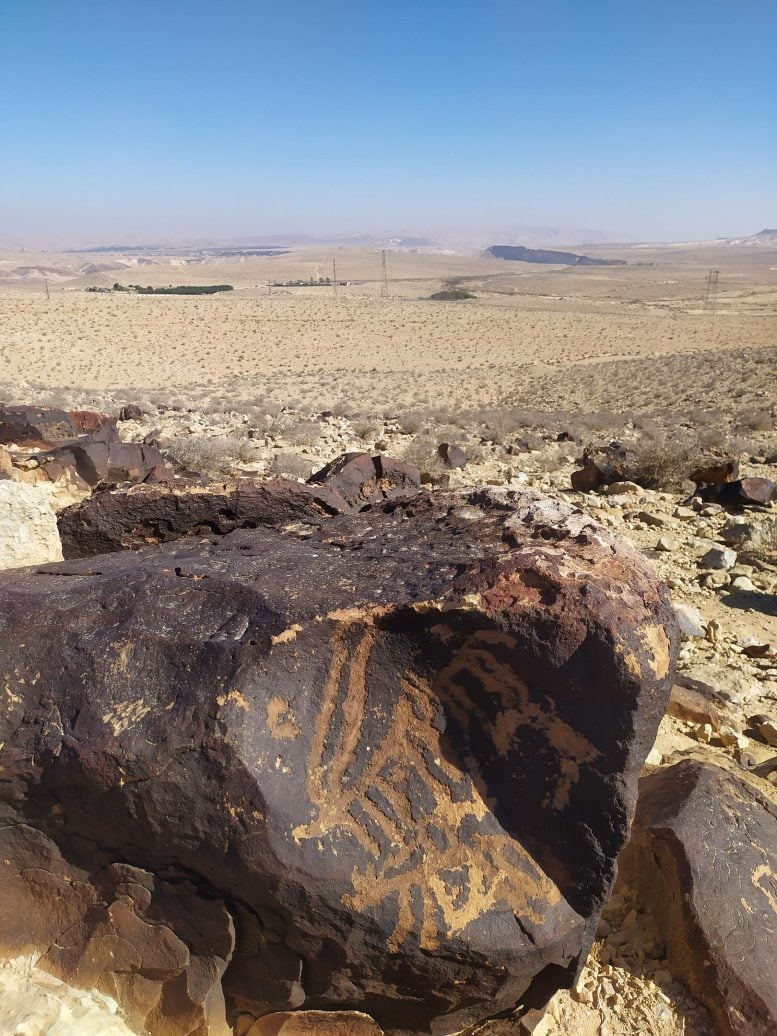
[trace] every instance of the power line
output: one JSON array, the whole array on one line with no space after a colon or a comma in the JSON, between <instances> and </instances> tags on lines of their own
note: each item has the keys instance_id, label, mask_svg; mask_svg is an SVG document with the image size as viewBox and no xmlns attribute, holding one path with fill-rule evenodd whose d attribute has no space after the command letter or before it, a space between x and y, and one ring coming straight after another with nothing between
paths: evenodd
<instances>
[{"instance_id":1,"label":"power line","mask_svg":"<svg viewBox=\"0 0 777 1036\"><path fill-rule=\"evenodd\" d=\"M711 310L713 317L715 314L717 305L719 278L719 270L715 269L709 272L706 281L705 310Z\"/></svg>"},{"instance_id":2,"label":"power line","mask_svg":"<svg viewBox=\"0 0 777 1036\"><path fill-rule=\"evenodd\" d=\"M389 294L388 289L388 284L386 264L386 255L385 250L382 250L381 277L380 297L387 298Z\"/></svg>"},{"instance_id":3,"label":"power line","mask_svg":"<svg viewBox=\"0 0 777 1036\"><path fill-rule=\"evenodd\" d=\"M336 298L337 294L337 282L336 265L336 261L333 256L332 262L333 278L332 276L333 290L333 294Z\"/></svg>"}]
</instances>

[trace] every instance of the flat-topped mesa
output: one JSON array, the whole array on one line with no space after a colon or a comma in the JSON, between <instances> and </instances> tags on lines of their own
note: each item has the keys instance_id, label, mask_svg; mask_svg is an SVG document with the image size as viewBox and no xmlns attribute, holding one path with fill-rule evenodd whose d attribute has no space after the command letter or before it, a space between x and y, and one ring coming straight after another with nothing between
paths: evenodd
<instances>
[{"instance_id":1,"label":"flat-topped mesa","mask_svg":"<svg viewBox=\"0 0 777 1036\"><path fill-rule=\"evenodd\" d=\"M235 924L235 946L221 981L230 1018L298 1009L363 1010L390 1033L449 1033L512 1007L538 975L551 987L568 984L588 949L634 809L637 778L666 706L677 636L667 594L637 550L616 540L580 512L533 494L484 490L419 496L312 524L238 531L198 542L187 540L0 575L0 660L8 701L0 722L1 791L6 817L37 827L76 866L131 865L225 905ZM131 973L102 982L144 1018L141 991L163 981L156 973L124 995ZM45 966L78 985L77 953ZM165 918L162 895L152 917L188 941L177 915ZM167 994L154 993L154 1012L164 1014ZM208 974L218 986L224 952Z\"/></svg>"}]
</instances>

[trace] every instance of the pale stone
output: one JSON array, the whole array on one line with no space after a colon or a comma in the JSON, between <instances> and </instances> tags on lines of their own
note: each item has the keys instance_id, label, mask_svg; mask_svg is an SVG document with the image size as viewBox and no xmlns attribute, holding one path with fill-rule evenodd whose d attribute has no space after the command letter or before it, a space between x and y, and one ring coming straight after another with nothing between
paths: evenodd
<instances>
[{"instance_id":1,"label":"pale stone","mask_svg":"<svg viewBox=\"0 0 777 1036\"><path fill-rule=\"evenodd\" d=\"M717 570L727 570L733 568L737 561L737 555L735 551L729 548L716 547L710 549L701 559L700 563L703 568Z\"/></svg>"},{"instance_id":2,"label":"pale stone","mask_svg":"<svg viewBox=\"0 0 777 1036\"><path fill-rule=\"evenodd\" d=\"M739 576L732 581L731 587L734 591L741 592L755 592L756 588L751 579L747 576Z\"/></svg>"},{"instance_id":3,"label":"pale stone","mask_svg":"<svg viewBox=\"0 0 777 1036\"><path fill-rule=\"evenodd\" d=\"M52 504L51 489L45 485L31 486L9 480L0 481L0 570L59 561L63 558L55 512Z\"/></svg>"},{"instance_id":4,"label":"pale stone","mask_svg":"<svg viewBox=\"0 0 777 1036\"><path fill-rule=\"evenodd\" d=\"M690 605L680 602L675 602L673 606L683 636L687 638L697 638L705 636L707 627L705 619L697 609Z\"/></svg>"}]
</instances>

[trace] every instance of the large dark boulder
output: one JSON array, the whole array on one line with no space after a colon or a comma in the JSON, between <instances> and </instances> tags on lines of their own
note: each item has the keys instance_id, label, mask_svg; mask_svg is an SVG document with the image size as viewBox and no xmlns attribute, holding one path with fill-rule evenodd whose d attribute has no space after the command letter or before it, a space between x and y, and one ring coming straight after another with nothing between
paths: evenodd
<instances>
[{"instance_id":1,"label":"large dark boulder","mask_svg":"<svg viewBox=\"0 0 777 1036\"><path fill-rule=\"evenodd\" d=\"M67 411L52 407L8 406L0 408L0 444L13 443L26 446L45 446L73 440L110 428L115 432L115 419L107 415L89 411Z\"/></svg>"},{"instance_id":2,"label":"large dark boulder","mask_svg":"<svg viewBox=\"0 0 777 1036\"><path fill-rule=\"evenodd\" d=\"M724 505L768 505L777 495L777 484L769 479L756 477L737 479L730 482L705 486L698 490L698 495L705 501L718 503Z\"/></svg>"},{"instance_id":3,"label":"large dark boulder","mask_svg":"<svg viewBox=\"0 0 777 1036\"><path fill-rule=\"evenodd\" d=\"M340 494L352 509L359 510L395 497L415 494L421 487L421 476L419 470L413 465L381 455L372 456L367 453L345 453L308 478L308 483L325 485Z\"/></svg>"},{"instance_id":4,"label":"large dark boulder","mask_svg":"<svg viewBox=\"0 0 777 1036\"><path fill-rule=\"evenodd\" d=\"M93 487L101 483L164 481L173 477L159 450L152 446L141 443L130 442L126 443L113 439L104 440L99 434L94 437L88 437L80 441L63 445L38 456L39 463L54 482L65 468L73 469L86 484Z\"/></svg>"},{"instance_id":5,"label":"large dark boulder","mask_svg":"<svg viewBox=\"0 0 777 1036\"><path fill-rule=\"evenodd\" d=\"M638 777L667 702L676 643L673 613L647 562L579 512L533 495L489 490L464 494L424 494L311 526L244 530L0 575L0 678L7 691L0 719L0 829L24 823L55 845L69 866L94 876L113 866L139 868L167 895L172 886L225 909L235 927L235 946L222 980L229 1018L293 1010L357 1010L371 1014L388 1033L448 1033L512 1007L536 978L546 989L569 984L590 946L632 815ZM153 1000L152 1033L189 1033L144 980L192 985L183 953L143 975L143 952L122 956L123 983L143 1005ZM58 972L70 982L102 986L87 953L56 954ZM153 896L131 910L148 911L194 953L200 942ZM225 927L222 940L181 1010L200 1003L230 951ZM42 942L87 944L90 927L73 930L67 917ZM6 952L31 949L23 924L5 934ZM0 917L18 908L13 891L0 882ZM104 919L117 893L107 887L97 903Z\"/></svg>"},{"instance_id":6,"label":"large dark boulder","mask_svg":"<svg viewBox=\"0 0 777 1036\"><path fill-rule=\"evenodd\" d=\"M271 526L279 527L291 522L318 522L330 516L351 510L343 498L328 486L312 486L285 479L274 479L264 482L245 479L224 483L174 482L170 483L129 485L94 493L91 497L60 512L58 523L64 558L68 559L142 547L186 537L224 535L237 529Z\"/></svg>"},{"instance_id":7,"label":"large dark boulder","mask_svg":"<svg viewBox=\"0 0 777 1036\"><path fill-rule=\"evenodd\" d=\"M642 909L650 913L666 945L669 965L712 1014L717 1032L726 1036L774 1036L777 1026L777 807L751 786L720 767L688 759L642 779L632 837L623 858L622 877L632 888Z\"/></svg>"}]
</instances>

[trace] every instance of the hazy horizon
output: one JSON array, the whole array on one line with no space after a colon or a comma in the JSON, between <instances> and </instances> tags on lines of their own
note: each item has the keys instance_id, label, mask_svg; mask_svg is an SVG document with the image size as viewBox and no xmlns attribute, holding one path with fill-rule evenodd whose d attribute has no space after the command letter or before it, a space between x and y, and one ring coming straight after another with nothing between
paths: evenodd
<instances>
[{"instance_id":1,"label":"hazy horizon","mask_svg":"<svg viewBox=\"0 0 777 1036\"><path fill-rule=\"evenodd\" d=\"M160 5L141 0L129 12L88 2L26 4L0 1L0 88L5 99L0 125L6 153L0 172L0 239L29 247L266 238L279 234L472 237L474 228L585 228L614 242L708 240L749 235L777 223L777 68L771 46L777 35L777 7L747 0L732 15L696 0L678 5L659 0L645 9L606 0L584 5L565 0L550 8L522 2L448 3L365 5L346 0L332 8L300 0L282 6L226 0L217 11L201 0Z\"/></svg>"}]
</instances>

